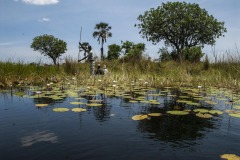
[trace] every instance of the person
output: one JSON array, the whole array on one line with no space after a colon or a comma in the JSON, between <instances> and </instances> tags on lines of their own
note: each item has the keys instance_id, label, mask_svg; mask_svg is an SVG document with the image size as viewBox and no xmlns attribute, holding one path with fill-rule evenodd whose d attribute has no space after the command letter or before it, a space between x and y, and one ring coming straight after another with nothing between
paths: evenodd
<instances>
[{"instance_id":1,"label":"person","mask_svg":"<svg viewBox=\"0 0 240 160\"><path fill-rule=\"evenodd\" d=\"M101 70L101 66L102 65L98 64L97 69L95 72L95 75L103 75L104 73L102 69Z\"/></svg>"},{"instance_id":2,"label":"person","mask_svg":"<svg viewBox=\"0 0 240 160\"><path fill-rule=\"evenodd\" d=\"M103 71L104 75L108 74L108 70L105 64L103 67Z\"/></svg>"}]
</instances>

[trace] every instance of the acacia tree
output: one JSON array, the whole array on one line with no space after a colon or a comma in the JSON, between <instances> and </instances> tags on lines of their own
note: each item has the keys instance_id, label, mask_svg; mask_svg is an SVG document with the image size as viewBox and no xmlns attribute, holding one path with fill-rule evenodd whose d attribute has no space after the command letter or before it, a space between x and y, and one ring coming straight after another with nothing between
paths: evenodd
<instances>
[{"instance_id":1,"label":"acacia tree","mask_svg":"<svg viewBox=\"0 0 240 160\"><path fill-rule=\"evenodd\" d=\"M34 51L38 51L45 56L47 56L53 60L54 65L56 65L56 61L62 54L66 52L67 48L67 44L64 41L54 37L55 36L45 34L44 35L35 37L33 40L32 44L31 45L31 49L32 47Z\"/></svg>"},{"instance_id":2,"label":"acacia tree","mask_svg":"<svg viewBox=\"0 0 240 160\"><path fill-rule=\"evenodd\" d=\"M97 39L100 45L101 42L101 60L103 60L103 44L107 41L105 40L109 37L112 37L112 33L108 31L112 30L111 29L111 25L110 27L107 23L101 22L98 24L97 23L95 27L96 31L94 31L93 36L95 38L99 38Z\"/></svg>"},{"instance_id":3,"label":"acacia tree","mask_svg":"<svg viewBox=\"0 0 240 160\"><path fill-rule=\"evenodd\" d=\"M208 14L208 13L205 9L201 9L198 4L192 4L184 2L167 2L158 7L155 9L153 8L138 17L138 19L141 23L136 25L140 30L141 36L149 41L151 41L155 44L161 41L164 41L165 45L172 48L176 51L177 55L177 60L181 61L183 59L182 50L186 48L190 48L196 46L202 47L206 44L207 45L214 45L216 41L220 36L224 36L223 33L227 31L224 26L224 22L218 22L213 16Z\"/></svg>"}]
</instances>

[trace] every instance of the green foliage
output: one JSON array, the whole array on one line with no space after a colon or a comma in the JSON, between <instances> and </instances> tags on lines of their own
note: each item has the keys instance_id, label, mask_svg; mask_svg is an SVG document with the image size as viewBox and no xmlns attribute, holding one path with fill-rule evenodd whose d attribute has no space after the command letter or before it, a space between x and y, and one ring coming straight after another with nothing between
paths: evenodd
<instances>
[{"instance_id":1,"label":"green foliage","mask_svg":"<svg viewBox=\"0 0 240 160\"><path fill-rule=\"evenodd\" d=\"M34 51L38 51L45 56L47 56L53 60L54 65L56 65L56 61L62 54L66 52L67 48L67 44L64 41L54 37L55 36L45 34L44 35L35 37L33 40L32 44L31 45L31 49L32 47Z\"/></svg>"},{"instance_id":2,"label":"green foliage","mask_svg":"<svg viewBox=\"0 0 240 160\"><path fill-rule=\"evenodd\" d=\"M196 46L212 45L215 43L216 39L223 35L224 32L226 32L226 28L224 26L224 22L218 22L213 16L208 14L208 13L205 9L201 9L198 4L192 3L194 4L183 2L167 2L156 8L156 9L152 8L148 11L138 17L138 19L141 23L137 25L140 30L140 34L149 41L151 41L155 44L161 41L164 41L165 45L173 48L173 50L176 50L177 60L182 60L183 56L181 51L185 48L190 48Z\"/></svg>"},{"instance_id":3,"label":"green foliage","mask_svg":"<svg viewBox=\"0 0 240 160\"><path fill-rule=\"evenodd\" d=\"M108 54L107 59L109 60L118 59L121 53L121 47L119 45L113 44L111 45L109 45L108 48Z\"/></svg>"},{"instance_id":4,"label":"green foliage","mask_svg":"<svg viewBox=\"0 0 240 160\"><path fill-rule=\"evenodd\" d=\"M112 30L111 29L111 25L110 27L107 23L101 22L98 24L97 23L95 27L96 31L94 31L93 36L95 38L99 38L97 39L100 45L101 42L101 60L105 59L104 58L103 45L106 41L106 40L108 37L112 37L112 33L108 31Z\"/></svg>"},{"instance_id":5,"label":"green foliage","mask_svg":"<svg viewBox=\"0 0 240 160\"><path fill-rule=\"evenodd\" d=\"M191 62L200 62L200 60L204 55L204 54L201 49L201 47L193 47L189 48L184 48L182 51L182 53L184 60Z\"/></svg>"},{"instance_id":6,"label":"green foliage","mask_svg":"<svg viewBox=\"0 0 240 160\"><path fill-rule=\"evenodd\" d=\"M145 45L144 43L140 43L134 44L135 43L128 41L124 41L126 42L122 42L122 49L124 53L125 57L124 58L128 60L132 60L136 61L141 59L143 57L143 53L145 50Z\"/></svg>"}]
</instances>

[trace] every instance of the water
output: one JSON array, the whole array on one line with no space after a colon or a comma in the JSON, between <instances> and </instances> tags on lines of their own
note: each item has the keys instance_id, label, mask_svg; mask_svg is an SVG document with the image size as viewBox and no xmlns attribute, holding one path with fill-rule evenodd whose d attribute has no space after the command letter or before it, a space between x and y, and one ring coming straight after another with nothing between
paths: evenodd
<instances>
[{"instance_id":1,"label":"water","mask_svg":"<svg viewBox=\"0 0 240 160\"><path fill-rule=\"evenodd\" d=\"M193 160L218 160L222 154L228 153L240 155L240 119L232 117L225 113L221 115L215 115L210 119L203 119L191 114L184 116L179 116L167 114L165 110L170 110L174 103L174 98L168 97L163 95L156 98L162 104L158 105L153 105L141 103L129 103L129 99L121 97L107 96L102 107L88 107L85 105L71 105L70 102L76 101L74 97L67 97L62 100L53 101L47 98L39 98L19 97L8 91L0 94L0 155L1 159L6 160L25 159L24 160L48 160L58 159L69 160L82 159L86 160L105 159L117 160L128 159L136 159L143 160L148 159ZM140 121L133 121L131 117L134 115L144 113L152 113L155 112L164 114L159 117L153 117ZM88 111L77 113L70 111L62 113L54 112L51 110L57 107L65 107L69 108L82 107ZM49 107L36 108L34 104L48 101ZM212 108L220 108L229 107L220 102ZM87 96L82 101L87 103ZM25 91L25 94L32 94L31 92ZM148 96L149 100L154 97ZM94 97L99 99L101 97Z\"/></svg>"}]
</instances>

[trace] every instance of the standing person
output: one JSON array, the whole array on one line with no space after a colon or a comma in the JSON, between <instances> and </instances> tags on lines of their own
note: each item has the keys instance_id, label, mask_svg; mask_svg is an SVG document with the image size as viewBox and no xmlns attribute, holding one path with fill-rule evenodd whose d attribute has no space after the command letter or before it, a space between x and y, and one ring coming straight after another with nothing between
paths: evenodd
<instances>
[{"instance_id":1,"label":"standing person","mask_svg":"<svg viewBox=\"0 0 240 160\"><path fill-rule=\"evenodd\" d=\"M103 67L104 76L106 74L108 74L108 70L105 64Z\"/></svg>"}]
</instances>

